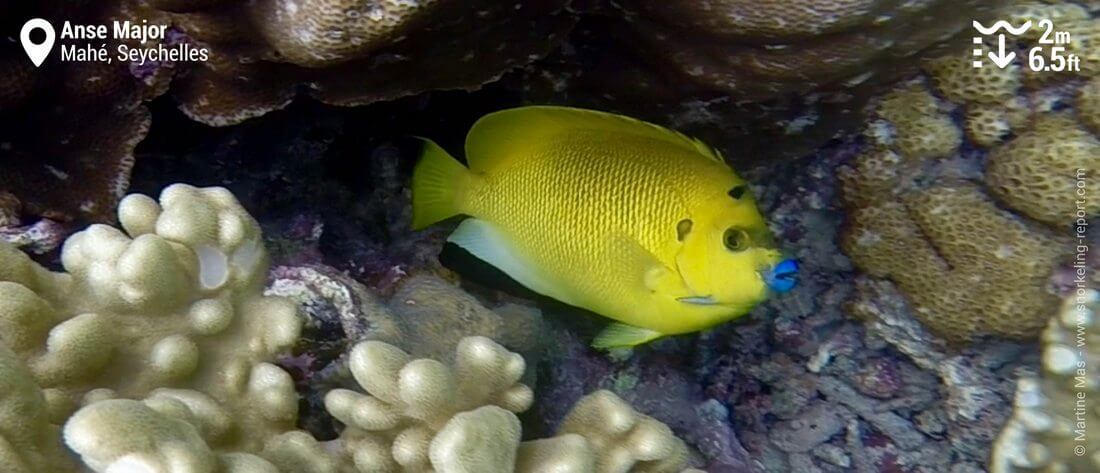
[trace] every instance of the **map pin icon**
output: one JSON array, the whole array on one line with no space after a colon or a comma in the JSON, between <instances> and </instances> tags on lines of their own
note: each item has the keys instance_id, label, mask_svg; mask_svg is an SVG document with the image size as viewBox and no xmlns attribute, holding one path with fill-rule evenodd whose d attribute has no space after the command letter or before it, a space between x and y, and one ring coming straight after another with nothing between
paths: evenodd
<instances>
[{"instance_id":1,"label":"map pin icon","mask_svg":"<svg viewBox=\"0 0 1100 473\"><path fill-rule=\"evenodd\" d=\"M21 42L28 56L37 68L45 61L53 47L55 39L55 32L52 26L46 19L36 18L28 21L23 25L20 35ZM31 39L29 34L36 29L41 29L45 34L45 40L39 44L35 44Z\"/></svg>"}]
</instances>

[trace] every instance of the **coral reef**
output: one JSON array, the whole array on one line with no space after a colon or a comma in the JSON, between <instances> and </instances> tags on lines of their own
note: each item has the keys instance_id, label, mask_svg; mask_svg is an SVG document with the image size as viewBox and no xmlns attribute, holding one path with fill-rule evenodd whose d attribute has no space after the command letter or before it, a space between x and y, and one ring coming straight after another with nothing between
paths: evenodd
<instances>
[{"instance_id":1,"label":"coral reef","mask_svg":"<svg viewBox=\"0 0 1100 473\"><path fill-rule=\"evenodd\" d=\"M340 435L345 449L361 471L423 471L430 466L436 471L471 472L496 471L540 472L551 471L587 472L674 472L682 470L687 459L686 446L663 424L638 413L611 392L599 391L580 400L562 422L557 437L520 444L520 423L515 414L527 410L534 398L531 389L518 382L526 368L523 358L484 337L466 337L459 342L451 366L429 359L412 359L409 354L384 342L368 341L355 346L350 356L350 370L367 395L348 390L333 390L326 397L326 405L331 414L349 427Z\"/></svg>"},{"instance_id":2,"label":"coral reef","mask_svg":"<svg viewBox=\"0 0 1100 473\"><path fill-rule=\"evenodd\" d=\"M1059 299L1047 281L1071 251L1067 230L1077 217L1088 219L1100 214L1100 204L1077 196L1078 181L1090 177L1100 150L1100 141L1089 129L1089 84L1074 75L1092 77L1096 72L1084 69L1078 74L1047 74L1041 81L1018 66L973 68L970 55L954 53L928 60L924 66L926 76L904 83L876 101L864 133L868 145L842 172L844 199L851 213L842 246L856 265L868 274L895 282L913 305L917 317L938 335L959 343L987 335L1024 339L1037 337ZM1080 5L1014 4L996 11L999 18L1054 18L1083 43L1098 25ZM1024 38L1025 46L1037 45L1038 36ZM985 289L973 292L976 283Z\"/></svg>"},{"instance_id":3,"label":"coral reef","mask_svg":"<svg viewBox=\"0 0 1100 473\"><path fill-rule=\"evenodd\" d=\"M61 439L91 471L267 472L436 471L549 471L682 471L688 459L686 446L663 424L638 413L613 394L601 391L581 400L562 424L561 436L521 445L519 414L533 403L532 389L519 382L527 370L523 357L484 337L461 335L474 330L502 337L534 330L538 314L504 305L506 317L484 308L476 299L438 278L422 276L405 280L388 309L360 286L356 294L324 292L344 312L368 307L378 313L367 322L392 318L361 332L422 346L430 354L453 342L453 353L439 360L418 358L382 341L363 341L351 349L347 362L353 377L370 395L343 389L328 391L325 404L332 415L346 425L339 439L326 444L298 428L298 396L292 375L272 362L299 343L302 324L297 309L288 298L261 294L268 267L258 225L226 189L172 185L163 191L158 201L136 193L119 204L118 219L127 233L97 224L67 239L61 257L66 273L49 272L9 245L0 243L0 378L6 386L0 400L0 467L16 472L72 470L71 458L61 453ZM304 268L283 271L270 292L301 293L338 287L331 270ZM310 319L310 323L339 323L347 331L353 322ZM281 281L313 284L292 287Z\"/></svg>"},{"instance_id":4,"label":"coral reef","mask_svg":"<svg viewBox=\"0 0 1100 473\"><path fill-rule=\"evenodd\" d=\"M1087 217L1100 215L1100 200L1084 200L1080 207L1076 191L1077 179L1090 177L1086 175L1078 176L1078 172L1095 173L1095 165L1100 155L1100 140L1070 117L1058 115L1039 116L1031 128L992 152L986 165L985 182L996 197L1010 207L1034 219L1056 226L1064 227L1080 210Z\"/></svg>"},{"instance_id":5,"label":"coral reef","mask_svg":"<svg viewBox=\"0 0 1100 473\"><path fill-rule=\"evenodd\" d=\"M46 399L40 388L34 383L32 375L9 348L0 343L0 467L4 472L19 473L49 473L69 471L74 468L63 454L57 427L51 424Z\"/></svg>"},{"instance_id":6,"label":"coral reef","mask_svg":"<svg viewBox=\"0 0 1100 473\"><path fill-rule=\"evenodd\" d=\"M655 2L620 2L625 42L637 44L641 56L653 58L655 67L666 75L674 75L681 83L696 84L704 89L721 91L742 99L769 98L791 93L807 93L827 86L852 87L909 61L913 55L967 27L971 16L990 3L978 1L956 2L929 2L907 8L898 8L894 1L830 2L772 1L762 3L739 0L727 0L703 5L689 1Z\"/></svg>"},{"instance_id":7,"label":"coral reef","mask_svg":"<svg viewBox=\"0 0 1100 473\"><path fill-rule=\"evenodd\" d=\"M58 220L109 221L113 216L114 207L127 191L134 159L134 148L147 134L151 117L144 103L165 93L174 74L174 65L165 63L85 62L49 60L37 69L26 58L18 41L6 41L0 48L0 70L5 79L0 82L0 178L0 193L8 192L22 201L22 212L34 216L44 216ZM46 18L59 26L63 20L85 24L108 24L113 20L140 18L155 22L164 17L136 2L81 3L49 1L29 3L12 2L0 23L8 32L19 32L23 22L30 18ZM136 45L137 41L119 41L112 37L102 44L112 53L119 44ZM76 41L58 38L58 45L83 46ZM152 47L172 40L167 38L144 45Z\"/></svg>"},{"instance_id":8,"label":"coral reef","mask_svg":"<svg viewBox=\"0 0 1100 473\"><path fill-rule=\"evenodd\" d=\"M674 338L625 355L604 356L589 349L586 342L602 324L552 305L540 306L544 321L535 338L545 346L538 360L525 354L529 374L536 374L535 401L522 418L524 439L557 436L560 422L580 399L593 391L610 390L639 412L666 424L691 449L691 464L711 473L782 471L980 471L987 462L990 445L1008 414L1016 371L1034 361L1028 348L1013 343L978 343L962 353L952 353L913 318L904 297L886 283L874 282L857 300L881 314L867 325L851 317L842 304L855 293L851 264L834 242L845 212L836 198L837 168L862 151L861 143L844 140L806 160L740 167L771 222L780 245L807 268L798 290L769 302L745 320L696 337ZM168 179L226 183L262 223L276 268L270 289L285 287L308 315L299 352L276 361L294 377L303 398L299 425L320 440L336 439L338 429L326 424L321 398L332 388L362 389L341 381L342 357L361 336L369 340L377 327L366 318L379 303L392 312L404 307L397 295L411 278L454 280L436 261L445 234L408 232L403 185L418 148L398 146L395 136L422 133L427 122L433 136L444 136L460 147L465 128L500 91L491 89L472 94L433 94L425 110L400 104L368 107L362 111L294 106L294 113L270 115L229 130L201 130L184 142L158 139L135 173L137 186L151 192ZM463 289L477 295L478 303L507 318L500 308L514 299L465 279ZM421 359L417 344L400 337L385 341ZM471 328L494 319L474 317ZM523 348L495 340L514 352ZM330 344L329 353L314 348Z\"/></svg>"},{"instance_id":9,"label":"coral reef","mask_svg":"<svg viewBox=\"0 0 1100 473\"><path fill-rule=\"evenodd\" d=\"M46 124L57 105L122 129L71 138L87 155L59 152L49 166L25 170L16 157L35 157L44 146L22 123L4 130L0 155L0 285L0 470L20 473L126 469L191 472L355 472L386 464L394 470L559 472L678 471L691 464L712 472L971 472L986 469L992 442L1001 431L990 468L1017 471L1079 465L1056 424L1075 392L1058 390L1072 375L1074 324L1048 328L1042 377L1031 376L1035 350L1012 342L978 340L964 347L946 344L989 334L1033 338L1068 284L1063 233L1073 167L1093 168L1100 125L1094 59L1077 76L1042 76L1016 68L972 70L965 53L919 61L898 55L903 45L930 44L971 18L960 14L934 31L911 18L941 18L942 1L916 5L819 3L812 9L713 1L742 20L703 14L693 2L561 2L529 2L516 14L509 3L309 1L295 13L281 1L149 0L146 4L176 26L177 40L214 48L211 63L126 69L93 100L71 100L34 80L62 81L73 71L31 70L20 57L0 82L0 111L34 110ZM781 142L817 150L809 160L742 166L781 243L807 268L801 286L787 297L769 301L740 323L607 356L586 347L596 322L554 305L535 306L466 280L460 288L436 259L447 231L409 232L407 174L417 152L396 137L413 133L455 141L482 112L512 104L506 83L471 95L440 93L345 111L301 100L289 110L230 128L208 129L170 111L158 117L134 170L135 187L151 194L178 180L227 186L243 206L224 191L172 186L158 202L137 196L122 200L118 218L125 232L94 225L66 243L57 274L32 263L14 244L48 265L69 220L109 219L133 163L111 164L144 135L141 104L164 91L156 78L174 74L179 108L206 124L229 124L285 106L300 89L328 104L365 103L436 88L474 88L556 46L578 11L584 18L565 48L524 71L576 104L588 93L619 105L635 98L681 130L708 127L756 138L768 148L737 147L735 138L714 141L740 162ZM924 66L924 74L877 100L861 137L818 148L840 126L852 125L868 85L905 70L900 64ZM1085 56L1096 20L1076 5L1027 4L1012 19L1053 17L1083 41L1073 50ZM838 88L853 92L800 95L787 105L739 103L743 98ZM805 50L825 51L824 61L774 62ZM850 262L833 241L844 215L851 218L844 243ZM1020 375L1018 408L1009 413L1014 381ZM859 40L873 44L863 50L830 48ZM480 47L467 58L471 42L507 45L503 50ZM845 200L835 199L841 162ZM78 182L112 189L85 194ZM761 13L788 21L779 31ZM111 101L134 109L103 111ZM105 1L98 14L125 4Z\"/></svg>"},{"instance_id":10,"label":"coral reef","mask_svg":"<svg viewBox=\"0 0 1100 473\"><path fill-rule=\"evenodd\" d=\"M737 163L770 159L794 159L813 153L831 141L861 126L860 110L882 85L915 72L922 57L938 54L947 45L961 45L970 37L954 37L968 28L972 19L984 20L999 0L979 0L959 2L929 1L916 4L873 0L849 2L785 0L758 2L735 0L700 2L676 0L663 2L641 1L586 2L573 6L583 14L564 48L526 68L521 81L517 81L529 101L563 103L616 111L672 127L727 150L727 155Z\"/></svg>"},{"instance_id":11,"label":"coral reef","mask_svg":"<svg viewBox=\"0 0 1100 473\"><path fill-rule=\"evenodd\" d=\"M1081 287L1065 299L1058 312L1051 320L1043 335L1042 373L1037 377L1027 376L1018 379L1015 405L1011 417L995 442L989 469L995 473L1039 471L1088 471L1100 469L1100 447L1090 440L1089 428L1100 421L1097 412L1097 397L1100 393L1100 354L1096 351L1100 340L1100 291Z\"/></svg>"},{"instance_id":12,"label":"coral reef","mask_svg":"<svg viewBox=\"0 0 1100 473\"><path fill-rule=\"evenodd\" d=\"M257 2L188 2L164 5L174 23L198 44L211 48L212 60L193 69L172 91L182 111L194 120L217 126L231 125L285 106L294 98L297 86L304 85L312 96L331 105L359 105L439 89L474 89L549 52L564 36L575 20L563 10L565 1L549 0L522 3L430 1L402 2L370 2L358 0L312 0L302 3L279 0ZM500 45L493 48L478 47L487 44Z\"/></svg>"},{"instance_id":13,"label":"coral reef","mask_svg":"<svg viewBox=\"0 0 1100 473\"><path fill-rule=\"evenodd\" d=\"M541 56L558 44L575 21L564 9L564 0L544 0L515 4L442 1L391 2L320 0L303 3L276 0L213 2L116 0L75 5L61 1L12 4L2 22L7 31L18 31L27 18L44 18L59 26L64 21L92 25L109 25L115 20L169 27L165 38L141 44L139 48L180 47L209 50L209 60L177 63L162 61L63 62L52 60L38 69L26 61L17 41L8 41L0 50L0 139L0 191L19 197L25 214L62 220L110 221L114 207L128 189L136 145L146 137L152 119L144 104L170 91L182 112L198 122L218 126L231 125L287 106L302 88L326 104L359 105L441 89L475 89ZM118 45L138 45L113 39L102 44L113 60ZM58 43L83 48L82 41L65 40ZM499 48L482 48L482 44L497 44Z\"/></svg>"},{"instance_id":14,"label":"coral reef","mask_svg":"<svg viewBox=\"0 0 1100 473\"><path fill-rule=\"evenodd\" d=\"M258 450L259 432L283 431L294 425L298 402L290 376L267 362L296 343L301 323L290 301L260 295L268 264L256 223L225 189L198 189L178 184L164 190L159 203L143 195L132 195L120 202L119 218L128 235L113 228L97 224L67 239L60 259L68 273L49 273L9 246L0 251L6 269L0 277L2 341L19 355L45 393L51 420L59 422L80 405L117 397L175 396L202 405L220 403L237 414L231 419L223 413L217 420L216 438L225 445Z\"/></svg>"}]
</instances>

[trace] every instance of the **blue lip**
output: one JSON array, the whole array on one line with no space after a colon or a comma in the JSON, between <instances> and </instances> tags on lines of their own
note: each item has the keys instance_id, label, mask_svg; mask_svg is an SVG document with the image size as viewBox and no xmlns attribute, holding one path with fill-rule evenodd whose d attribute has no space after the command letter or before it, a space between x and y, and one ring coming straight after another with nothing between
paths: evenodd
<instances>
[{"instance_id":1,"label":"blue lip","mask_svg":"<svg viewBox=\"0 0 1100 473\"><path fill-rule=\"evenodd\" d=\"M776 265L763 273L764 281L770 289L778 293L784 293L789 291L795 287L799 270L797 261L793 259L786 259Z\"/></svg>"}]
</instances>

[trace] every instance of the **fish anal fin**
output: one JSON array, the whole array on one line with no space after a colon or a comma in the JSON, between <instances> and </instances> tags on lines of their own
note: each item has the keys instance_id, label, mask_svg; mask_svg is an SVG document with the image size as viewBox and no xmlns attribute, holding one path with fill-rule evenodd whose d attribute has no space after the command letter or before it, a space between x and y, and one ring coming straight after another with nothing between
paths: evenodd
<instances>
[{"instance_id":1,"label":"fish anal fin","mask_svg":"<svg viewBox=\"0 0 1100 473\"><path fill-rule=\"evenodd\" d=\"M615 348L620 348L631 347L647 343L666 335L653 330L620 323L613 323L608 326L596 336L592 343L594 348L605 350Z\"/></svg>"},{"instance_id":2,"label":"fish anal fin","mask_svg":"<svg viewBox=\"0 0 1100 473\"><path fill-rule=\"evenodd\" d=\"M468 218L462 222L447 240L466 250L474 256L500 270L519 283L536 292L569 303L560 297L559 292L546 278L537 272L534 265L525 260L515 248L513 243L501 230L491 223L477 218Z\"/></svg>"}]
</instances>

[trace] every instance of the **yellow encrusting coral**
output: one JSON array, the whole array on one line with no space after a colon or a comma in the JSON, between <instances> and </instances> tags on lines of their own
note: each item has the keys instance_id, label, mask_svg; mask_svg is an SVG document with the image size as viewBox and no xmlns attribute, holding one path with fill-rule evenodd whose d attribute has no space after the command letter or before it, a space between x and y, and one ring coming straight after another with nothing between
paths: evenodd
<instances>
[{"instance_id":1,"label":"yellow encrusting coral","mask_svg":"<svg viewBox=\"0 0 1100 473\"><path fill-rule=\"evenodd\" d=\"M988 148L997 145L1010 135L1013 131L1025 126L1029 117L1029 111L1021 98L1017 97L1006 102L995 104L972 104L967 107L966 121L965 126L966 136L972 141L980 146Z\"/></svg>"},{"instance_id":2,"label":"yellow encrusting coral","mask_svg":"<svg viewBox=\"0 0 1100 473\"><path fill-rule=\"evenodd\" d=\"M1003 69L998 67L988 67L974 68L970 58L950 55L933 59L927 62L925 69L932 75L937 89L941 91L948 100L958 103L969 102L987 104L1000 104L1015 98L1020 85L1020 66L1012 62Z\"/></svg>"},{"instance_id":3,"label":"yellow encrusting coral","mask_svg":"<svg viewBox=\"0 0 1100 473\"><path fill-rule=\"evenodd\" d=\"M895 282L915 309L914 315L940 336L959 343L986 335L1023 339L1036 337L1057 299L1048 284L1053 270L1071 254L1066 228L1079 215L1089 219L1100 214L1100 201L1079 202L1075 187L1078 179L1092 176L1100 163L1100 143L1096 135L1096 70L1083 66L1079 74L1046 72L1043 80L1036 79L1025 67L1026 56L1007 67L974 67L970 44L964 49L923 62L924 76L902 84L876 101L864 133L870 143L840 174L844 200L850 216L841 246L861 271ZM997 9L995 16L1016 24L1048 18L1072 33L1076 47L1094 43L1098 24L1083 7L1074 4L1019 2ZM1036 44L1044 28L1034 27L1020 39L1028 48Z\"/></svg>"},{"instance_id":4,"label":"yellow encrusting coral","mask_svg":"<svg viewBox=\"0 0 1100 473\"><path fill-rule=\"evenodd\" d=\"M920 160L947 156L953 153L961 143L961 133L947 114L941 110L941 104L927 90L920 86L910 86L894 91L883 97L875 112L880 121L874 122L868 129L866 134L876 145L894 147L906 160Z\"/></svg>"},{"instance_id":5,"label":"yellow encrusting coral","mask_svg":"<svg viewBox=\"0 0 1100 473\"><path fill-rule=\"evenodd\" d=\"M1021 220L1000 209L975 184L960 182L938 185L913 192L896 201L881 202L853 209L850 229L842 241L842 247L855 264L872 275L893 280L909 297L917 317L935 332L947 338L959 341L986 334L1018 338L1032 338L1045 321L1042 311L1056 299L1043 288L1051 268L1064 253L1064 243L1048 230Z\"/></svg>"},{"instance_id":6,"label":"yellow encrusting coral","mask_svg":"<svg viewBox=\"0 0 1100 473\"><path fill-rule=\"evenodd\" d=\"M1039 117L1032 128L990 153L985 170L985 183L996 197L1014 209L1032 218L1056 227L1066 225L1073 220L1080 209L1087 218L1100 214L1100 199L1085 199L1080 208L1077 201L1081 200L1075 191L1078 179L1085 179L1096 172L1100 163L1100 140L1068 116L1050 114ZM1078 177L1079 170L1087 174Z\"/></svg>"},{"instance_id":7,"label":"yellow encrusting coral","mask_svg":"<svg viewBox=\"0 0 1100 473\"><path fill-rule=\"evenodd\" d=\"M1093 133L1100 134L1100 75L1093 78L1085 85L1079 89L1077 97L1077 113L1079 120L1090 128Z\"/></svg>"},{"instance_id":8,"label":"yellow encrusting coral","mask_svg":"<svg viewBox=\"0 0 1100 473\"><path fill-rule=\"evenodd\" d=\"M1089 429L1100 423L1099 405L1100 393L1100 293L1093 289L1079 288L1065 298L1059 311L1051 318L1042 338L1042 372L1037 376L1025 376L1018 380L1013 413L993 445L990 468L993 473L1100 471L1100 444L1094 441Z\"/></svg>"}]
</instances>

